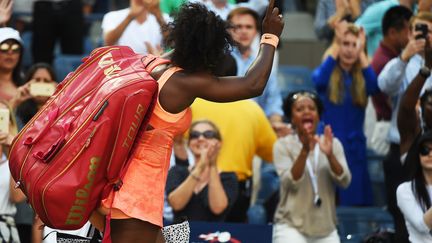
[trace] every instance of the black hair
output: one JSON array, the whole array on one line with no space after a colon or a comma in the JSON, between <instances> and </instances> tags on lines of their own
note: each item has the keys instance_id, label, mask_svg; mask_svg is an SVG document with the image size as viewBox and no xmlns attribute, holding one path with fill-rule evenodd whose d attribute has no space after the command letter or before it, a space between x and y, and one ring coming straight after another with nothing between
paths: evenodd
<instances>
[{"instance_id":1,"label":"black hair","mask_svg":"<svg viewBox=\"0 0 432 243\"><path fill-rule=\"evenodd\" d=\"M427 102L432 95L432 89L427 89L420 98L420 105L422 113L421 114L422 118L424 122L424 127L425 129L429 129L428 124L426 124L425 114L426 110L425 107L427 103Z\"/></svg>"},{"instance_id":2,"label":"black hair","mask_svg":"<svg viewBox=\"0 0 432 243\"><path fill-rule=\"evenodd\" d=\"M415 196L423 211L428 210L431 206L431 200L427 188L426 180L423 173L423 169L421 165L420 156L420 151L423 146L428 142L432 142L432 131L426 131L420 138L415 145L410 156L407 156L407 160L410 160L405 162L411 164L410 172L410 176L409 178L412 183L411 188Z\"/></svg>"},{"instance_id":3,"label":"black hair","mask_svg":"<svg viewBox=\"0 0 432 243\"><path fill-rule=\"evenodd\" d=\"M38 111L38 105L34 99L28 99L19 105L16 109L16 114L24 124L28 123L32 118ZM42 69L46 69L50 75L52 80L56 82L56 76L55 72L53 68L50 64L44 63L36 63L30 67L25 76L24 83L26 83L30 81L33 77L37 70Z\"/></svg>"},{"instance_id":4,"label":"black hair","mask_svg":"<svg viewBox=\"0 0 432 243\"><path fill-rule=\"evenodd\" d=\"M412 16L412 11L406 7L402 6L394 6L387 10L382 20L382 27L383 35L386 36L390 28L393 28L399 31L405 27L407 22L409 23L410 19Z\"/></svg>"},{"instance_id":5,"label":"black hair","mask_svg":"<svg viewBox=\"0 0 432 243\"><path fill-rule=\"evenodd\" d=\"M163 27L169 31L169 33L166 39L167 46L174 49L171 59L171 62L175 65L183 68L185 72L208 71L212 72L218 63L230 49L233 44L233 41L228 31L228 24L219 17L213 12L208 10L204 5L196 3L188 3L181 6L179 11L174 17L174 21Z\"/></svg>"},{"instance_id":6,"label":"black hair","mask_svg":"<svg viewBox=\"0 0 432 243\"><path fill-rule=\"evenodd\" d=\"M292 92L287 95L283 102L283 104L282 108L286 118L287 118L289 122L291 120L291 116L292 108L296 100L298 95L303 96L305 96L311 98L314 102L317 108L318 113L319 117L321 117L324 107L322 102L317 93L316 93L312 91L300 90L298 91Z\"/></svg>"},{"instance_id":7,"label":"black hair","mask_svg":"<svg viewBox=\"0 0 432 243\"><path fill-rule=\"evenodd\" d=\"M24 83L26 83L30 81L33 77L37 70L42 69L46 69L50 75L51 76L51 80L56 81L57 81L57 78L55 72L53 68L50 64L41 62L33 65L29 68L26 74L24 79Z\"/></svg>"}]
</instances>

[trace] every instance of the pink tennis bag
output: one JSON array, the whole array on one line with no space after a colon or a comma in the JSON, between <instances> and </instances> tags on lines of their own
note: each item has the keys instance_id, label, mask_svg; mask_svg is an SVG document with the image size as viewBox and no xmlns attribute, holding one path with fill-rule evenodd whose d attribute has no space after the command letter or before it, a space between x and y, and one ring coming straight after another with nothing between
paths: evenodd
<instances>
[{"instance_id":1,"label":"pink tennis bag","mask_svg":"<svg viewBox=\"0 0 432 243\"><path fill-rule=\"evenodd\" d=\"M99 206L102 199L106 198L111 190L118 190L121 186L121 180L127 166L128 157L139 130L145 130L154 107L158 91L158 84L149 74L153 68L160 64L170 62L153 56L144 56L134 53L130 48L122 46L111 46L96 49L86 58L76 71L69 74L59 85L55 93L42 108L15 138L11 146L9 160L11 172L17 186L25 193L29 202L37 214L47 226L58 229L71 230L81 228L88 220L92 212Z\"/></svg>"}]
</instances>

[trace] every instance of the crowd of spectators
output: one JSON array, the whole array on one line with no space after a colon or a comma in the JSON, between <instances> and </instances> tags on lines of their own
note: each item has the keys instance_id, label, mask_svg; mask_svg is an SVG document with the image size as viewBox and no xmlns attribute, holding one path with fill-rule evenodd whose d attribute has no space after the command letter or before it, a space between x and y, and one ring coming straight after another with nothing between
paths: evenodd
<instances>
[{"instance_id":1,"label":"crowd of spectators","mask_svg":"<svg viewBox=\"0 0 432 243\"><path fill-rule=\"evenodd\" d=\"M192 105L192 124L186 134L175 138L171 166L166 184L166 221L177 222L187 219L192 221L273 223L273 242L339 242L336 214L336 206L368 207L374 205L371 180L368 170L367 150L371 149L386 155L382 162L385 178L386 205L394 220L396 242L431 242L432 216L431 205L432 189L432 135L428 131L432 124L432 92L431 88L432 48L432 0L317 0L314 27L318 38L328 45L321 62L311 74L314 86L309 90L294 91L282 98L278 73L279 53L275 56L272 71L263 94L251 100L223 103L218 103L197 99ZM0 241L13 242L42 242L41 222L25 202L25 196L14 188L15 184L8 171L8 148L14 136L38 111L49 98L49 93L38 93L37 86L54 88L60 82L52 66L58 43L62 54L85 55L84 41L88 28L84 20L90 13L102 9L103 16L100 28L102 45L127 45L137 53L160 55L167 50L168 35L166 26L175 16L177 10L187 0L116 0L104 5L102 1L54 0L16 1L17 6L32 4L24 26L13 13L14 0L0 0L0 69L0 118L9 120L6 130L0 126ZM229 49L213 71L219 76L244 76L258 54L262 16L268 4L268 0L192 0L201 3L225 20L231 37L236 44ZM366 112L367 102L372 102L376 118L374 137L378 147L367 147L364 125L369 118ZM247 211L255 204L262 204L266 211L266 219L261 221ZM25 60L25 43L21 37L24 32L31 30L31 60ZM24 71L23 62L32 63L31 67ZM82 234L87 235L93 228L88 225ZM276 190L261 191L278 184ZM275 3L281 6L291 1L286 0ZM252 169L258 161L258 170ZM253 178L263 179L256 183ZM53 229L45 230L45 235Z\"/></svg>"}]
</instances>

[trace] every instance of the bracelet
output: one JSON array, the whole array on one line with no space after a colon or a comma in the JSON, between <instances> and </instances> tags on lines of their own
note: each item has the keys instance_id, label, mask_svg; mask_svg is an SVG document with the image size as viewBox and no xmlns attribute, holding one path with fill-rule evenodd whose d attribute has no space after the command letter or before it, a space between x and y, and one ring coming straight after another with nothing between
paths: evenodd
<instances>
[{"instance_id":1,"label":"bracelet","mask_svg":"<svg viewBox=\"0 0 432 243\"><path fill-rule=\"evenodd\" d=\"M190 173L190 176L195 180L199 182L201 179L197 176L192 173Z\"/></svg>"},{"instance_id":2,"label":"bracelet","mask_svg":"<svg viewBox=\"0 0 432 243\"><path fill-rule=\"evenodd\" d=\"M271 45L276 48L278 46L279 38L277 36L273 34L266 33L262 35L261 39L260 44L267 44Z\"/></svg>"}]
</instances>

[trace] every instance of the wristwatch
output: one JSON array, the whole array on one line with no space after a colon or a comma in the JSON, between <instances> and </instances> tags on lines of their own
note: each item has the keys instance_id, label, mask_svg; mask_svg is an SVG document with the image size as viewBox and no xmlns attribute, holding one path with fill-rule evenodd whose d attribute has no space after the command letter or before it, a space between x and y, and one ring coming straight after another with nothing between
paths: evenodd
<instances>
[{"instance_id":1,"label":"wristwatch","mask_svg":"<svg viewBox=\"0 0 432 243\"><path fill-rule=\"evenodd\" d=\"M427 79L431 74L431 70L428 67L424 66L420 68L419 74L423 77Z\"/></svg>"}]
</instances>

